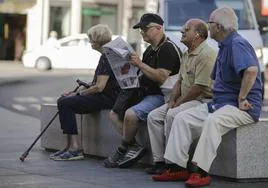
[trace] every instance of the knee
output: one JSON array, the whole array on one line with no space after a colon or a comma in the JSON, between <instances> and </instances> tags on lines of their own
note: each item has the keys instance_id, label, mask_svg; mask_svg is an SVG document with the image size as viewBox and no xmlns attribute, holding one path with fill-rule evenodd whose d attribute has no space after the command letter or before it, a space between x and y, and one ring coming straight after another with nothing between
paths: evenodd
<instances>
[{"instance_id":1,"label":"knee","mask_svg":"<svg viewBox=\"0 0 268 188\"><path fill-rule=\"evenodd\" d=\"M59 110L62 108L68 108L73 106L77 104L76 103L72 98L68 97L60 97L57 101L57 105Z\"/></svg>"},{"instance_id":2,"label":"knee","mask_svg":"<svg viewBox=\"0 0 268 188\"><path fill-rule=\"evenodd\" d=\"M148 127L149 125L150 127L151 123L152 125L155 119L155 113L156 112L152 111L148 114L147 121Z\"/></svg>"},{"instance_id":3,"label":"knee","mask_svg":"<svg viewBox=\"0 0 268 188\"><path fill-rule=\"evenodd\" d=\"M131 109L129 109L125 112L124 121L130 121L137 120L138 119L136 113Z\"/></svg>"},{"instance_id":4,"label":"knee","mask_svg":"<svg viewBox=\"0 0 268 188\"><path fill-rule=\"evenodd\" d=\"M212 115L208 117L204 122L204 130L220 129L220 124L219 119L215 117Z\"/></svg>"},{"instance_id":5,"label":"knee","mask_svg":"<svg viewBox=\"0 0 268 188\"><path fill-rule=\"evenodd\" d=\"M188 118L189 119L186 113L181 113L177 114L177 115L173 117L172 127L176 128L177 127L187 126L188 122Z\"/></svg>"},{"instance_id":6,"label":"knee","mask_svg":"<svg viewBox=\"0 0 268 188\"><path fill-rule=\"evenodd\" d=\"M62 106L66 98L67 97L62 97L58 98L57 102L57 106L60 107Z\"/></svg>"}]
</instances>

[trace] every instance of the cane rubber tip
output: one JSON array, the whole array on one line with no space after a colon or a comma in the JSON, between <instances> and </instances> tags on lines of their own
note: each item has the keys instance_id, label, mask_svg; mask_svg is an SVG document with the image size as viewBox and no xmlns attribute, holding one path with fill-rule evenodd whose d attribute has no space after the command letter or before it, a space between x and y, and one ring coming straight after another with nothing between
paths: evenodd
<instances>
[{"instance_id":1,"label":"cane rubber tip","mask_svg":"<svg viewBox=\"0 0 268 188\"><path fill-rule=\"evenodd\" d=\"M25 158L24 157L20 157L20 161L23 162L24 162Z\"/></svg>"}]
</instances>

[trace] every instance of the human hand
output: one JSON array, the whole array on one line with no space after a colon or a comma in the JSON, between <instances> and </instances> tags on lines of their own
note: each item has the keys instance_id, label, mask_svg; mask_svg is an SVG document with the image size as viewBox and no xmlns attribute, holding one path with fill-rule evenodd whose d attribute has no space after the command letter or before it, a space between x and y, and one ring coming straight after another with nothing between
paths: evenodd
<instances>
[{"instance_id":1,"label":"human hand","mask_svg":"<svg viewBox=\"0 0 268 188\"><path fill-rule=\"evenodd\" d=\"M142 62L138 55L136 54L131 54L130 58L131 62L134 66L138 66L138 68L141 63L142 65Z\"/></svg>"},{"instance_id":2,"label":"human hand","mask_svg":"<svg viewBox=\"0 0 268 188\"><path fill-rule=\"evenodd\" d=\"M61 96L66 96L64 97L69 96L73 93L73 92L74 91L68 91L64 92Z\"/></svg>"},{"instance_id":3,"label":"human hand","mask_svg":"<svg viewBox=\"0 0 268 188\"><path fill-rule=\"evenodd\" d=\"M181 105L181 101L180 100L176 100L174 106L173 104L173 108L174 108Z\"/></svg>"},{"instance_id":4,"label":"human hand","mask_svg":"<svg viewBox=\"0 0 268 188\"><path fill-rule=\"evenodd\" d=\"M174 107L175 103L175 101L173 100L169 100L168 103L167 110Z\"/></svg>"},{"instance_id":5,"label":"human hand","mask_svg":"<svg viewBox=\"0 0 268 188\"><path fill-rule=\"evenodd\" d=\"M247 99L243 100L239 100L239 109L242 110L247 110L253 108L253 105L250 103L249 103Z\"/></svg>"},{"instance_id":6,"label":"human hand","mask_svg":"<svg viewBox=\"0 0 268 188\"><path fill-rule=\"evenodd\" d=\"M71 96L80 95L83 90L83 88L80 88L76 91L68 91L63 93L62 96L67 97L67 96Z\"/></svg>"}]
</instances>

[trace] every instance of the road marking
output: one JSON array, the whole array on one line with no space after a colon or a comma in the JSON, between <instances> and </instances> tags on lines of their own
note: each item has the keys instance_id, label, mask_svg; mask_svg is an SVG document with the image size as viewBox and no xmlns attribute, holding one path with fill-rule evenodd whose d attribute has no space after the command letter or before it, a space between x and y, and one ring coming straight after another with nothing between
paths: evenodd
<instances>
[{"instance_id":1,"label":"road marking","mask_svg":"<svg viewBox=\"0 0 268 188\"><path fill-rule=\"evenodd\" d=\"M42 97L41 100L47 102L56 102L57 100L57 98L55 97Z\"/></svg>"},{"instance_id":2,"label":"road marking","mask_svg":"<svg viewBox=\"0 0 268 188\"><path fill-rule=\"evenodd\" d=\"M23 106L19 104L12 104L12 107L17 110L20 111L28 111L26 110L28 109Z\"/></svg>"},{"instance_id":3,"label":"road marking","mask_svg":"<svg viewBox=\"0 0 268 188\"><path fill-rule=\"evenodd\" d=\"M15 100L17 102L26 103L30 103L34 102L35 103L40 101L40 100L34 97L14 97L13 100Z\"/></svg>"}]
</instances>

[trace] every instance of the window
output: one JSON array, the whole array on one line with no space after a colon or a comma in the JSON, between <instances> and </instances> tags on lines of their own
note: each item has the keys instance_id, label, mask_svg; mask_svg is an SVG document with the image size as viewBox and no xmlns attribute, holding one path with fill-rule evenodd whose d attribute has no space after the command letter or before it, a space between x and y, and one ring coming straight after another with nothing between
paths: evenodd
<instances>
[{"instance_id":1,"label":"window","mask_svg":"<svg viewBox=\"0 0 268 188\"><path fill-rule=\"evenodd\" d=\"M254 28L253 20L250 9L246 1L242 0L165 0L164 9L165 15L164 15L167 21L165 24L166 30L178 30L188 19L193 18L199 18L207 21L211 12L219 7L226 6L226 5L234 9L238 17L239 23L239 29L250 29Z\"/></svg>"},{"instance_id":2,"label":"window","mask_svg":"<svg viewBox=\"0 0 268 188\"><path fill-rule=\"evenodd\" d=\"M114 34L118 33L117 32L117 6L115 5L103 5L99 4L93 7L83 8L82 11L82 32L85 33L87 32L89 28L97 24L107 24L111 29Z\"/></svg>"},{"instance_id":3,"label":"window","mask_svg":"<svg viewBox=\"0 0 268 188\"><path fill-rule=\"evenodd\" d=\"M51 7L50 10L50 24L49 31L51 31L53 30L57 32L58 36L58 38L63 38L61 37L68 36L70 33L70 29L69 31L70 25L70 8L68 7Z\"/></svg>"}]
</instances>

